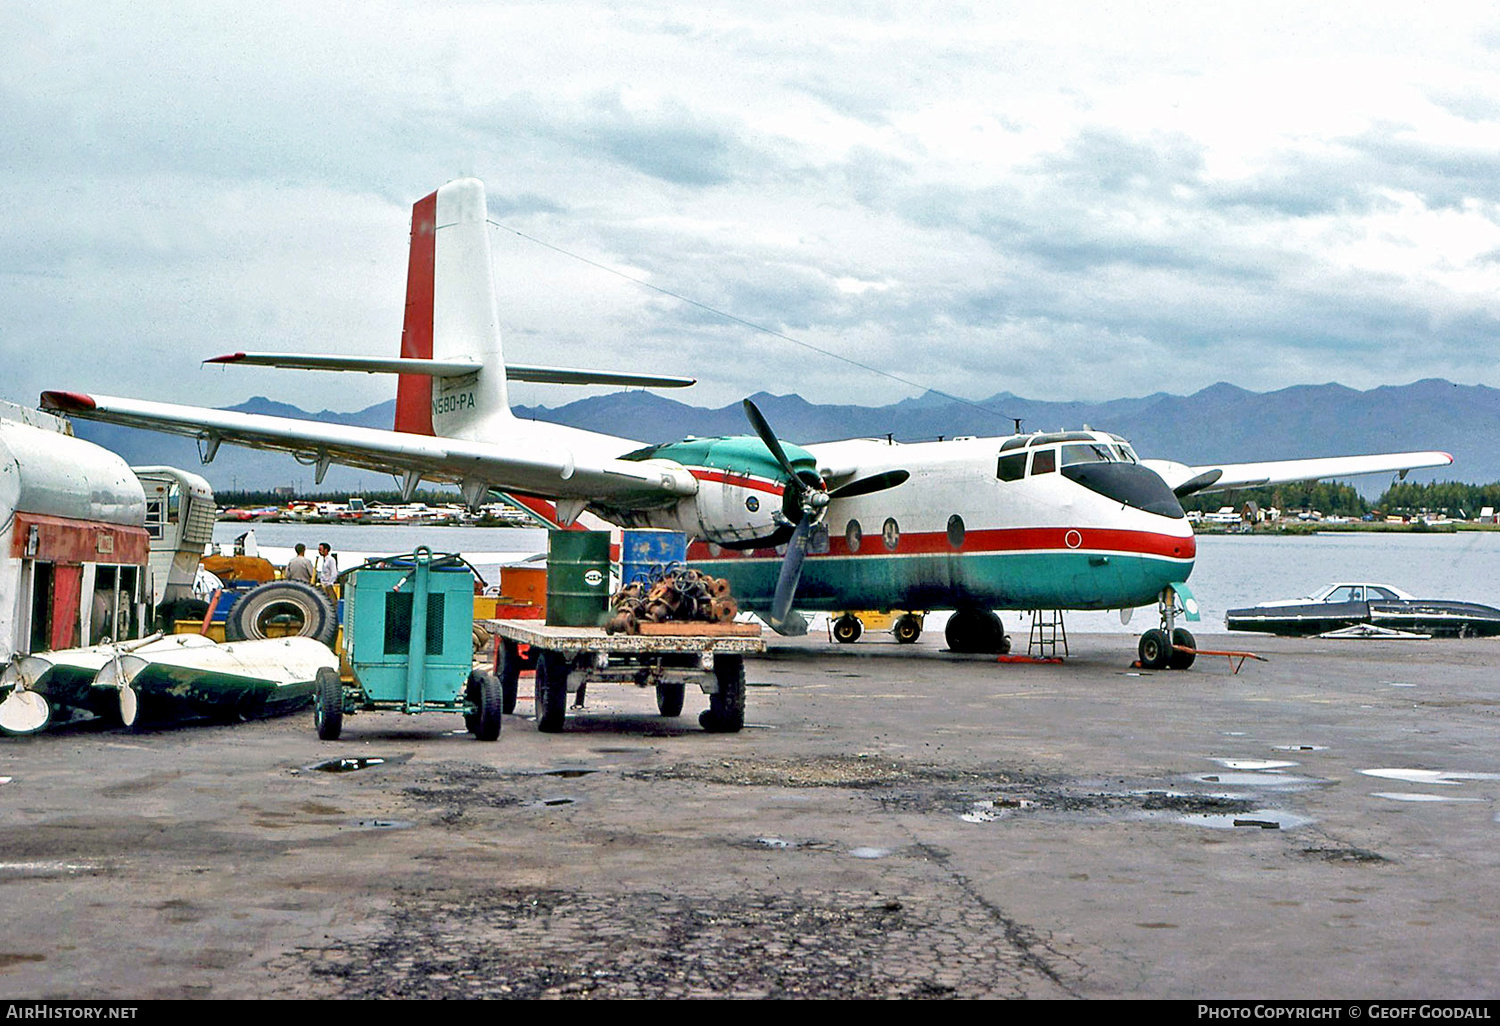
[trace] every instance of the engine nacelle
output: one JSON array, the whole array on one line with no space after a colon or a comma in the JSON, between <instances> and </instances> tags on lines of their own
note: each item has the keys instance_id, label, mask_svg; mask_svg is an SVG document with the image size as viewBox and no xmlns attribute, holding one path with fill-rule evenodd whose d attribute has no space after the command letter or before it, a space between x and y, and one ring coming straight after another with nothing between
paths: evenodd
<instances>
[{"instance_id":1,"label":"engine nacelle","mask_svg":"<svg viewBox=\"0 0 1500 1026\"><path fill-rule=\"evenodd\" d=\"M686 440L653 447L624 457L633 460L672 460L687 469L699 483L697 493L662 508L610 513L632 525L682 531L692 539L724 545L740 545L770 539L800 511L785 510L785 473L763 443L753 435L728 437ZM805 449L782 443L788 459L799 472L815 473L816 461Z\"/></svg>"}]
</instances>

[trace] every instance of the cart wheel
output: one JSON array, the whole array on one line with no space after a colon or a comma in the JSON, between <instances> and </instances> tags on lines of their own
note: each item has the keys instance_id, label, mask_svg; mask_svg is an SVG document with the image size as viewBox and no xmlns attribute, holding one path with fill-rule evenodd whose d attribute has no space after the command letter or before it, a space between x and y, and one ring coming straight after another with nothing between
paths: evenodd
<instances>
[{"instance_id":1,"label":"cart wheel","mask_svg":"<svg viewBox=\"0 0 1500 1026\"><path fill-rule=\"evenodd\" d=\"M535 714L538 731L552 733L561 732L565 720L569 666L567 658L560 653L552 651L542 652L537 661L535 689Z\"/></svg>"},{"instance_id":2,"label":"cart wheel","mask_svg":"<svg viewBox=\"0 0 1500 1026\"><path fill-rule=\"evenodd\" d=\"M720 655L715 657L715 673L719 690L710 696L710 708L700 715L700 724L706 731L731 733L740 731L743 726L746 689L743 657L736 655Z\"/></svg>"},{"instance_id":3,"label":"cart wheel","mask_svg":"<svg viewBox=\"0 0 1500 1026\"><path fill-rule=\"evenodd\" d=\"M502 711L506 714L514 713L517 700L519 676L523 661L517 643L506 640L501 643L497 673L502 693Z\"/></svg>"},{"instance_id":4,"label":"cart wheel","mask_svg":"<svg viewBox=\"0 0 1500 1026\"><path fill-rule=\"evenodd\" d=\"M330 741L338 739L341 733L343 713L343 688L338 669L324 666L317 671L314 684L314 720L317 733L320 739Z\"/></svg>"},{"instance_id":5,"label":"cart wheel","mask_svg":"<svg viewBox=\"0 0 1500 1026\"><path fill-rule=\"evenodd\" d=\"M481 741L496 741L501 733L503 696L500 680L494 673L486 670L475 670L470 673L466 687L466 699L475 705L477 711L465 715L466 727Z\"/></svg>"},{"instance_id":6,"label":"cart wheel","mask_svg":"<svg viewBox=\"0 0 1500 1026\"><path fill-rule=\"evenodd\" d=\"M896 621L893 628L893 633L899 644L910 644L916 642L922 633L923 623L921 619L911 614L905 614Z\"/></svg>"},{"instance_id":7,"label":"cart wheel","mask_svg":"<svg viewBox=\"0 0 1500 1026\"><path fill-rule=\"evenodd\" d=\"M659 713L666 717L675 717L680 715L683 708L685 696L685 686L681 681L675 682L663 682L656 685L656 696Z\"/></svg>"}]
</instances>

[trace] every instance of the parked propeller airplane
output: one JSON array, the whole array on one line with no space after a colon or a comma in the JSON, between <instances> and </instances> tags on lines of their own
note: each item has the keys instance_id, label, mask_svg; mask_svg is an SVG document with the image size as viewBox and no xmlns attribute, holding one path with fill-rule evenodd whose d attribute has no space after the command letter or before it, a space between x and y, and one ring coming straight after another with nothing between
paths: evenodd
<instances>
[{"instance_id":1,"label":"parked propeller airplane","mask_svg":"<svg viewBox=\"0 0 1500 1026\"><path fill-rule=\"evenodd\" d=\"M288 452L314 468L318 483L333 462L399 474L408 498L422 480L455 482L472 507L494 489L546 502L560 527L574 524L586 510L616 525L670 528L689 534L691 561L730 582L741 607L764 613L774 629L791 635L807 630L799 609L953 609L946 637L954 651L997 651L1006 643L996 609L1122 609L1158 604L1163 625L1144 632L1138 649L1146 666L1186 666L1192 659L1172 647L1193 639L1174 624L1178 603L1194 608L1184 585L1194 564L1195 540L1178 499L1194 492L1445 465L1449 454L1426 452L1207 466L1140 460L1126 439L1090 429L908 444L863 438L802 447L782 442L753 403L743 404L754 434L655 445L512 416L506 380L678 387L692 379L508 365L503 360L483 185L469 178L450 183L414 204L401 357L235 353L205 362L398 374L395 430L385 431L67 391L43 392L42 407L77 417L197 437L206 463L223 442Z\"/></svg>"}]
</instances>

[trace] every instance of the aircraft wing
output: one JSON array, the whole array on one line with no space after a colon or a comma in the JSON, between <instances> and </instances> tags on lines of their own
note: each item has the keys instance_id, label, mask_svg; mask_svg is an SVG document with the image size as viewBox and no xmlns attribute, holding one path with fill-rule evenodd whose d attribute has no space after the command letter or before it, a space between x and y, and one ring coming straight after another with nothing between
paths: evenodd
<instances>
[{"instance_id":1,"label":"aircraft wing","mask_svg":"<svg viewBox=\"0 0 1500 1026\"><path fill-rule=\"evenodd\" d=\"M1325 479L1351 477L1365 474L1397 472L1404 476L1408 470L1450 465L1454 458L1446 452L1427 451L1400 453L1195 466L1164 460L1145 459L1141 462L1157 472L1180 498L1198 493Z\"/></svg>"},{"instance_id":2,"label":"aircraft wing","mask_svg":"<svg viewBox=\"0 0 1500 1026\"><path fill-rule=\"evenodd\" d=\"M645 508L696 493L697 482L685 468L667 461L639 462L622 460L567 445L566 428L517 420L517 437L497 443L455 439L73 392L51 391L42 393L41 408L75 417L199 438L206 460L211 460L221 442L290 453L322 473L334 463L428 480L456 482L468 486L480 484L552 499L596 499Z\"/></svg>"}]
</instances>

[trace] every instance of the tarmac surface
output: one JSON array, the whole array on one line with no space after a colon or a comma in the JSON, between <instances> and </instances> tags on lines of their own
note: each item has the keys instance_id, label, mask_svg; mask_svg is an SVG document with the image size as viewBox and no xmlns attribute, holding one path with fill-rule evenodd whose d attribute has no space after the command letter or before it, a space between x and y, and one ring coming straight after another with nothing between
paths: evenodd
<instances>
[{"instance_id":1,"label":"tarmac surface","mask_svg":"<svg viewBox=\"0 0 1500 1026\"><path fill-rule=\"evenodd\" d=\"M1499 641L1331 641L1200 635L1203 648L1249 648L1270 658L1231 675L1228 659L1204 657L1189 671L1133 671L1134 636L1074 635L1065 665L1020 665L946 653L937 634L906 647L870 634L853 646L774 639L767 657L748 660L747 728L737 736L698 730L704 696L691 694L681 719L659 718L651 691L596 683L561 735L539 735L530 717L529 678L497 744L475 742L454 715L361 714L346 719L341 742L319 742L307 713L270 721L129 733L88 724L0 742L0 893L5 901L0 990L4 998L569 997L1484 998L1500 995ZM330 758L365 767L334 773L311 767Z\"/></svg>"}]
</instances>

